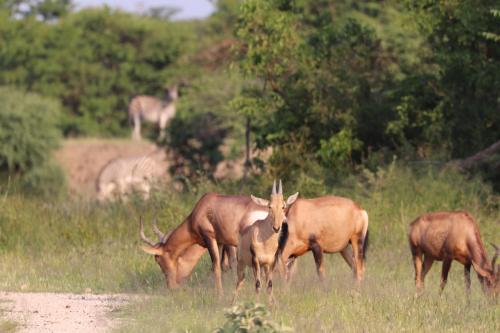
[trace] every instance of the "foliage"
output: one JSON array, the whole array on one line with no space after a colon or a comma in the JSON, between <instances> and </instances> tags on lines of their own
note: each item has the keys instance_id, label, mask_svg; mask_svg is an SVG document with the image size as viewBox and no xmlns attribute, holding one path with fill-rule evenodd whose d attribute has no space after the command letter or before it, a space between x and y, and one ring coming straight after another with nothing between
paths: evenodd
<instances>
[{"instance_id":1,"label":"foliage","mask_svg":"<svg viewBox=\"0 0 500 333\"><path fill-rule=\"evenodd\" d=\"M83 10L63 17L54 23L48 24L29 17L21 20L10 18L5 12L0 19L0 43L10 45L3 49L0 58L0 83L16 85L49 96L58 98L62 102L65 112L64 134L103 134L114 135L123 133L128 124L126 111L129 100L136 94L162 95L166 86L176 81L169 69L181 54L180 42L188 39L186 29L175 29L170 22L113 11L108 8Z\"/></svg>"},{"instance_id":2,"label":"foliage","mask_svg":"<svg viewBox=\"0 0 500 333\"><path fill-rule=\"evenodd\" d=\"M34 17L39 18L45 21L49 21L54 20L63 16L69 12L73 6L71 0L0 0L0 9L7 9L11 15L17 18L21 18Z\"/></svg>"},{"instance_id":3,"label":"foliage","mask_svg":"<svg viewBox=\"0 0 500 333\"><path fill-rule=\"evenodd\" d=\"M409 5L420 28L432 50L432 59L439 67L439 72L434 81L434 89L439 98L433 109L438 109L442 116L444 139L449 143L452 157L468 156L500 139L500 115L498 111L500 99L500 44L491 39L485 38L484 32L495 34L500 32L497 18L489 13L497 1L483 1L479 3L471 0L456 2L431 0L427 1L409 1Z\"/></svg>"},{"instance_id":4,"label":"foliage","mask_svg":"<svg viewBox=\"0 0 500 333\"><path fill-rule=\"evenodd\" d=\"M357 2L347 0L337 2L334 11L329 1L264 1L254 0L243 3L237 33L241 46L239 68L248 78L257 77L262 88L259 94L243 92L241 110L252 109L254 128L258 147L272 146L276 148L294 142L297 146L295 154L310 153L325 165L337 165L343 170L361 162L371 152L386 149L394 149L401 155L414 159L464 157L500 139L498 104L498 85L499 44L491 39L498 27L492 0L477 5L475 1L452 2L434 1L407 1L405 6L391 1L383 5L376 1ZM342 156L333 153L332 147L345 145L346 132L351 134L354 149L343 149ZM398 29L406 21L413 22L405 28ZM260 104L251 99L265 101ZM330 161L334 155L337 162Z\"/></svg>"},{"instance_id":5,"label":"foliage","mask_svg":"<svg viewBox=\"0 0 500 333\"><path fill-rule=\"evenodd\" d=\"M270 314L266 307L260 304L248 303L240 304L226 310L225 315L227 321L220 327L215 330L214 333L241 333L245 332L252 333L268 333L291 332L293 331L286 327L276 323L270 318Z\"/></svg>"},{"instance_id":6,"label":"foliage","mask_svg":"<svg viewBox=\"0 0 500 333\"><path fill-rule=\"evenodd\" d=\"M46 162L29 171L22 177L21 184L22 190L26 193L30 195L46 198L50 197L54 198L62 196L66 193L66 181L64 173L60 166L50 162Z\"/></svg>"},{"instance_id":7,"label":"foliage","mask_svg":"<svg viewBox=\"0 0 500 333\"><path fill-rule=\"evenodd\" d=\"M177 117L173 119L169 128L169 138L168 143L173 155L173 164L171 167L172 174L186 176L190 178L213 174L218 163L224 158L220 148L227 134L228 128L224 127L219 118L214 113L205 113L203 114L195 114L190 117L183 118Z\"/></svg>"},{"instance_id":8,"label":"foliage","mask_svg":"<svg viewBox=\"0 0 500 333\"><path fill-rule=\"evenodd\" d=\"M51 151L58 146L60 135L59 126L60 108L57 102L31 93L27 93L10 88L0 88L0 128L0 170L16 173L24 173L34 169L50 160Z\"/></svg>"},{"instance_id":9,"label":"foliage","mask_svg":"<svg viewBox=\"0 0 500 333\"><path fill-rule=\"evenodd\" d=\"M351 19L338 24L330 11L326 10L318 17L308 15L311 11L315 12L327 3L304 2L299 5L292 2L266 1L248 1L242 7L238 36L244 45L241 64L242 73L259 77L264 86L262 99L276 101L265 104L255 117L254 126L259 147L286 145L290 142L299 142L299 146L316 156L327 165L338 162L342 163L341 170L350 159L351 150L358 150L365 141L378 148L384 142L378 133L373 132L374 127L380 126L390 102L384 95L383 87L390 83L391 77L384 63L384 51L372 30ZM352 137L352 147L332 153L333 140ZM372 123L367 127L366 117ZM332 161L334 154L339 155Z\"/></svg>"}]
</instances>

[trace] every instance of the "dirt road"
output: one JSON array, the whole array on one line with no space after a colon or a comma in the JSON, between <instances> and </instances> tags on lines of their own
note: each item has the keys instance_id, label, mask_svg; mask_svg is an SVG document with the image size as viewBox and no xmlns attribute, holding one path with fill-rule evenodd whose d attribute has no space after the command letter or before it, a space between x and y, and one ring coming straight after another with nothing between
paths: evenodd
<instances>
[{"instance_id":1,"label":"dirt road","mask_svg":"<svg viewBox=\"0 0 500 333\"><path fill-rule=\"evenodd\" d=\"M96 333L109 332L120 324L119 320L111 316L111 312L125 305L130 300L130 296L122 295L65 294L59 293L22 293L0 292L0 308L3 316L19 324L18 333L62 333L66 332L85 333Z\"/></svg>"}]
</instances>

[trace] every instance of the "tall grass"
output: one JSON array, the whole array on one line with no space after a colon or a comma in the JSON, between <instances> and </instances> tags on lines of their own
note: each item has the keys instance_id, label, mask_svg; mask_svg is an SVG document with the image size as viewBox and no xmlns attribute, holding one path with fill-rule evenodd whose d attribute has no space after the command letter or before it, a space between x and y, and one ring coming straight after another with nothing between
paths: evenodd
<instances>
[{"instance_id":1,"label":"tall grass","mask_svg":"<svg viewBox=\"0 0 500 333\"><path fill-rule=\"evenodd\" d=\"M318 285L312 257L308 255L300 259L295 280L287 290L276 277L276 307L272 309L272 317L299 332L322 331L466 331L500 331L499 306L489 306L474 281L471 306L466 306L461 265L454 263L443 298L438 297L440 266L436 263L426 280L428 291L420 298L414 299L413 268L406 238L408 223L421 213L436 210L467 209L478 220L484 242L500 242L500 200L485 184L476 179L468 179L448 171L442 172L427 168L416 170L394 164L376 172L366 172L329 188L317 180L304 176L295 184L284 183L286 192L300 191L304 197L329 193L351 197L368 211L370 218L370 245L365 283L360 293L352 288L352 275L338 255L327 255L327 273L329 280L325 288ZM56 291L83 292L87 287L98 293L113 292L146 293L150 295L120 312L120 316L130 318L123 332L208 331L224 322L224 308L228 306L235 283L234 272L224 275L226 295L221 298L215 297L208 256L204 256L183 288L173 291L166 291L163 276L153 259L139 250L138 217L142 214L147 222L157 214L160 227L164 232L181 223L202 193L211 190L227 193L251 193L264 196L269 192L269 178L255 179L241 190L238 183L200 184L187 194L168 189L158 192L147 202L132 200L126 203L99 205L91 201L72 200L49 202L13 194L0 197L0 290ZM255 300L251 280L249 276L241 300Z\"/></svg>"}]
</instances>

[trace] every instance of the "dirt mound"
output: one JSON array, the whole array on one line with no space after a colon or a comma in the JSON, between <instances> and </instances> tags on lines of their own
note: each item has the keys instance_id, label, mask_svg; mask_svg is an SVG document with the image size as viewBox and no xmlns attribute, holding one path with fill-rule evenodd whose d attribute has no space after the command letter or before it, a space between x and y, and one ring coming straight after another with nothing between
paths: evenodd
<instances>
[{"instance_id":1,"label":"dirt mound","mask_svg":"<svg viewBox=\"0 0 500 333\"><path fill-rule=\"evenodd\" d=\"M66 175L70 193L87 196L95 196L96 192L95 183L101 169L110 161L116 158L129 157L135 157L147 155L151 157L161 164L167 173L168 165L164 149L158 148L156 145L146 141L135 141L124 139L86 139L71 139L65 140L59 150L56 151L55 156L56 161L60 164Z\"/></svg>"}]
</instances>

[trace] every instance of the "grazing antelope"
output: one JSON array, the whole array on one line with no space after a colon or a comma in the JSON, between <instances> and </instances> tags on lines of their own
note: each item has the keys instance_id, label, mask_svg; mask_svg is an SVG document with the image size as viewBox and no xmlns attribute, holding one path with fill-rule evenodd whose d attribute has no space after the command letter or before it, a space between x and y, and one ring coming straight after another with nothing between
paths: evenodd
<instances>
[{"instance_id":1,"label":"grazing antelope","mask_svg":"<svg viewBox=\"0 0 500 333\"><path fill-rule=\"evenodd\" d=\"M99 201L107 200L126 195L134 190L139 192L146 201L149 197L149 194L151 189L152 183L166 176L166 170L157 162L153 158L146 156L123 158L116 158L107 163L101 170L97 178L96 185L97 197Z\"/></svg>"},{"instance_id":2,"label":"grazing antelope","mask_svg":"<svg viewBox=\"0 0 500 333\"><path fill-rule=\"evenodd\" d=\"M177 266L176 283L181 284L190 274L192 270L201 257L207 250L205 247L195 244L182 253L177 260ZM155 218L152 226L155 233L158 237L158 242L154 242L145 236L143 222L141 216L140 221L140 235L142 240L151 247L161 247L166 241L172 232L165 234L158 229ZM226 245L222 247L222 251L227 253L227 259L230 263L235 257L235 247ZM163 261L158 258L156 255L155 259L163 271L166 269L163 265ZM222 269L227 263L221 260Z\"/></svg>"},{"instance_id":3,"label":"grazing antelope","mask_svg":"<svg viewBox=\"0 0 500 333\"><path fill-rule=\"evenodd\" d=\"M135 96L130 102L128 110L129 118L133 123L134 129L133 127L132 138L135 140L141 140L141 120L142 120L157 124L159 128L159 140L163 139L165 135L165 129L169 121L175 116L176 110L176 102L178 98L178 89L176 85L168 89L167 93L163 99L159 99L155 97L143 95Z\"/></svg>"},{"instance_id":4,"label":"grazing antelope","mask_svg":"<svg viewBox=\"0 0 500 333\"><path fill-rule=\"evenodd\" d=\"M190 269L192 269L202 254L200 249L208 250L211 258L217 291L222 293L221 271L219 245L237 246L240 231L255 221L266 217L268 213L267 209L253 202L249 196L226 196L210 192L203 195L187 218L165 238L162 242L154 244L148 242L142 249L147 253L154 255L166 278L167 288L175 288L180 282L179 273L184 277L188 269L182 270L186 267L179 267L179 260L187 260L182 257L188 251L193 251L198 256Z\"/></svg>"},{"instance_id":5,"label":"grazing antelope","mask_svg":"<svg viewBox=\"0 0 500 333\"><path fill-rule=\"evenodd\" d=\"M238 278L233 300L233 304L236 299L239 291L242 287L245 275L245 269L247 266L252 267L254 275L256 292L259 293L261 286L261 266L263 267L265 275L265 280L270 302L272 299L272 275L277 257L280 233L282 225L286 221L285 210L289 207L297 200L298 192L290 196L285 202L283 198L282 183L280 179L278 192L276 189L276 181L274 182L270 200L250 196L255 203L268 209L269 213L266 218L257 221L242 231L239 239L237 261L237 274Z\"/></svg>"},{"instance_id":6,"label":"grazing antelope","mask_svg":"<svg viewBox=\"0 0 500 333\"><path fill-rule=\"evenodd\" d=\"M500 290L500 268L494 265L499 253L499 248L492 244L496 251L491 263L487 260L487 255L482 241L477 223L469 213L464 211L452 211L450 212L435 212L422 215L411 222L409 230L409 242L413 258L415 270L415 281L418 292L423 289L425 277L435 260L443 261L441 277L440 292L442 292L446 284L449 270L454 259L464 265L464 275L467 298L470 294L470 270L472 265L476 273L485 293L491 294L496 298Z\"/></svg>"},{"instance_id":7,"label":"grazing antelope","mask_svg":"<svg viewBox=\"0 0 500 333\"><path fill-rule=\"evenodd\" d=\"M325 274L323 258L323 253L331 253L340 252L346 262L354 271L358 284L364 279L364 261L367 244L368 228L368 213L351 200L346 198L333 196L324 196L319 198L307 199L298 199L288 211L287 216L287 231L283 245L280 245L280 257L286 280L290 281L290 272L295 264L295 259L312 250L318 275L323 282ZM352 252L348 245L352 245Z\"/></svg>"}]
</instances>

